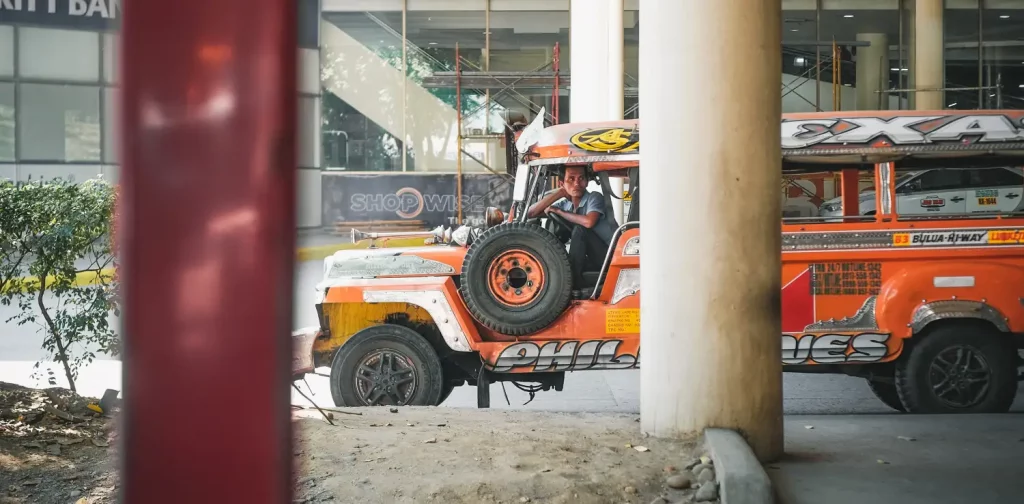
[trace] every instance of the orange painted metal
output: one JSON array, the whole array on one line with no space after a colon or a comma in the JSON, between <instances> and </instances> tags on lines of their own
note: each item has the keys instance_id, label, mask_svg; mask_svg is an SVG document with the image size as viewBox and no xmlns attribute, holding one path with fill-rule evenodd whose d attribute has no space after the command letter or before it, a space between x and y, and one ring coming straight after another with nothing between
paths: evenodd
<instances>
[{"instance_id":1,"label":"orange painted metal","mask_svg":"<svg viewBox=\"0 0 1024 504\"><path fill-rule=\"evenodd\" d=\"M858 170L854 169L843 169L841 172L841 194L843 195L842 206L842 215L845 217L854 217L859 216L859 199L857 196L859 192L859 182L860 174Z\"/></svg>"},{"instance_id":2,"label":"orange painted metal","mask_svg":"<svg viewBox=\"0 0 1024 504\"><path fill-rule=\"evenodd\" d=\"M915 312L926 303L958 299L984 302L1002 316L1011 332L1024 332L1024 307L1019 300L1024 282L1024 219L982 219L948 221L833 223L782 227L784 240L817 233L828 235L838 232L889 233L897 241L917 233L984 233L986 244L973 246L921 247L893 245L861 250L830 250L825 246L804 250L789 250L782 253L782 293L784 362L792 365L847 364L886 362L897 358L913 332L909 325ZM605 283L596 299L575 300L553 324L535 334L519 337L497 334L478 325L467 311L451 278L345 280L342 286L331 288L324 302L361 303L363 291L396 289L443 290L470 344L491 370L507 373L594 369L626 369L640 365L635 360L639 350L639 292L611 304L616 284L623 271L639 267L639 256L624 254L629 239L639 236L639 228L625 231L614 251ZM877 327L812 330L812 324L853 318L872 295L875 299ZM935 287L935 278L973 277L973 287ZM571 346L574 357L556 365L549 362L552 355L569 355ZM742 246L742 237L737 237L737 245Z\"/></svg>"}]
</instances>

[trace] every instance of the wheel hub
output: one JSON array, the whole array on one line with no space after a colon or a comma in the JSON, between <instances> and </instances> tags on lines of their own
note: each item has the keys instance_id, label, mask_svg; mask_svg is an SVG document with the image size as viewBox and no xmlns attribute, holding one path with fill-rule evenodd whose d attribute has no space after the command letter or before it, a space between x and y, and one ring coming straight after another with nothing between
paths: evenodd
<instances>
[{"instance_id":1,"label":"wheel hub","mask_svg":"<svg viewBox=\"0 0 1024 504\"><path fill-rule=\"evenodd\" d=\"M533 255L523 250L510 250L500 255L492 261L488 273L489 290L498 301L508 306L521 307L534 302L542 290L545 280L543 269Z\"/></svg>"},{"instance_id":2,"label":"wheel hub","mask_svg":"<svg viewBox=\"0 0 1024 504\"><path fill-rule=\"evenodd\" d=\"M354 384L357 395L366 406L385 405L394 405L398 406L408 404L416 391L417 383L414 364L410 358L395 350L387 349L378 349L364 356L358 363Z\"/></svg>"},{"instance_id":3,"label":"wheel hub","mask_svg":"<svg viewBox=\"0 0 1024 504\"><path fill-rule=\"evenodd\" d=\"M985 398L991 384L991 369L983 355L974 348L964 345L958 345L944 350L934 357L929 370L929 378L932 389L936 397L947 406L960 409L975 406Z\"/></svg>"}]
</instances>

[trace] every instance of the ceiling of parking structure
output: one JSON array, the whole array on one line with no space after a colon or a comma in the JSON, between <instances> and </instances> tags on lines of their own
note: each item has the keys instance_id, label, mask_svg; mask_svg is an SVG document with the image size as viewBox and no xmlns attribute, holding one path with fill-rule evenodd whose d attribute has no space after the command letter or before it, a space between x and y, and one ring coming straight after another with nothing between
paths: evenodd
<instances>
[{"instance_id":1,"label":"ceiling of parking structure","mask_svg":"<svg viewBox=\"0 0 1024 504\"><path fill-rule=\"evenodd\" d=\"M855 41L858 33L884 33L888 35L894 58L899 37L899 16L895 9L871 9L825 10L821 12L820 34L815 34L815 10L784 10L782 14L782 37L784 45L801 46L813 51L813 46L805 44L815 40L847 42ZM497 50L530 47L550 47L556 42L569 43L569 11L496 11L491 13L491 48ZM420 47L432 46L453 48L457 42L463 48L483 48L485 44L485 15L483 11L408 11L406 21L407 35L411 43ZM983 16L985 45L1001 47L986 55L987 59L1019 60L1024 51L1024 0L1016 0L1022 6L1017 9L986 9ZM323 17L359 40L382 39L387 32L380 24L386 25L396 33L401 33L402 13L392 12L325 12ZM977 59L978 10L974 9L947 9L944 28L948 57L952 59ZM639 20L638 11L626 11L624 15L624 38L627 45L638 45ZM909 30L904 30L904 37L909 39ZM905 22L911 21L908 13Z\"/></svg>"}]
</instances>

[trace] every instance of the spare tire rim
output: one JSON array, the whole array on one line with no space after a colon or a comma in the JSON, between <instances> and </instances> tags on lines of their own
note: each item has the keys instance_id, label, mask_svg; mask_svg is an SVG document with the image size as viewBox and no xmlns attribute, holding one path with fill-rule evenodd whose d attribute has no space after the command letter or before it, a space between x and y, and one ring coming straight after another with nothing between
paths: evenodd
<instances>
[{"instance_id":1,"label":"spare tire rim","mask_svg":"<svg viewBox=\"0 0 1024 504\"><path fill-rule=\"evenodd\" d=\"M492 261L488 270L488 286L491 293L500 303L513 307L523 307L536 301L542 291L545 281L544 269L534 255L522 249L514 249L503 252Z\"/></svg>"},{"instance_id":2,"label":"spare tire rim","mask_svg":"<svg viewBox=\"0 0 1024 504\"><path fill-rule=\"evenodd\" d=\"M929 383L935 396L947 406L960 409L972 407L981 402L986 396L991 384L991 369L985 357L976 349L966 345L957 345L945 349L934 357L929 368Z\"/></svg>"},{"instance_id":3,"label":"spare tire rim","mask_svg":"<svg viewBox=\"0 0 1024 504\"><path fill-rule=\"evenodd\" d=\"M355 389L358 397L366 406L384 405L406 405L416 392L417 382L415 366L410 358L399 352L391 349L378 349L364 356L357 365L354 380Z\"/></svg>"}]
</instances>

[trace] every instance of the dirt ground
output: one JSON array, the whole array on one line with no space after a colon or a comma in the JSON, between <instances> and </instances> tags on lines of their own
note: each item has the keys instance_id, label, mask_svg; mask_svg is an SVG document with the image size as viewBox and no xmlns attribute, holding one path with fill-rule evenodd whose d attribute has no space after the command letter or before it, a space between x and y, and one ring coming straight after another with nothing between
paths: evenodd
<instances>
[{"instance_id":1,"label":"dirt ground","mask_svg":"<svg viewBox=\"0 0 1024 504\"><path fill-rule=\"evenodd\" d=\"M307 410L296 423L295 455L300 476L295 494L297 501L314 502L407 503L431 502L448 503L620 503L689 502L695 490L675 491L666 486L666 478L682 472L700 454L695 451L699 440L673 441L643 437L635 415L611 414L576 414L443 408L399 408L395 414L386 408L352 409L363 416L336 414L333 427Z\"/></svg>"},{"instance_id":2,"label":"dirt ground","mask_svg":"<svg viewBox=\"0 0 1024 504\"><path fill-rule=\"evenodd\" d=\"M88 403L98 403L97 399L80 397L63 388L33 389L0 382L0 504L49 504L53 503L102 504L115 502L118 479L116 472L114 421L89 409Z\"/></svg>"},{"instance_id":3,"label":"dirt ground","mask_svg":"<svg viewBox=\"0 0 1024 504\"><path fill-rule=\"evenodd\" d=\"M541 503L648 503L693 502L696 491L686 480L697 480L687 468L698 462L700 439L667 440L644 437L634 414L582 414L440 408L359 408L333 412L333 427L314 410L294 411L295 502L382 503L419 503L423 502L488 504ZM78 397L63 389L34 390L0 382L0 504L56 503L105 504L116 502L118 491L115 421L86 408L97 399Z\"/></svg>"}]
</instances>

